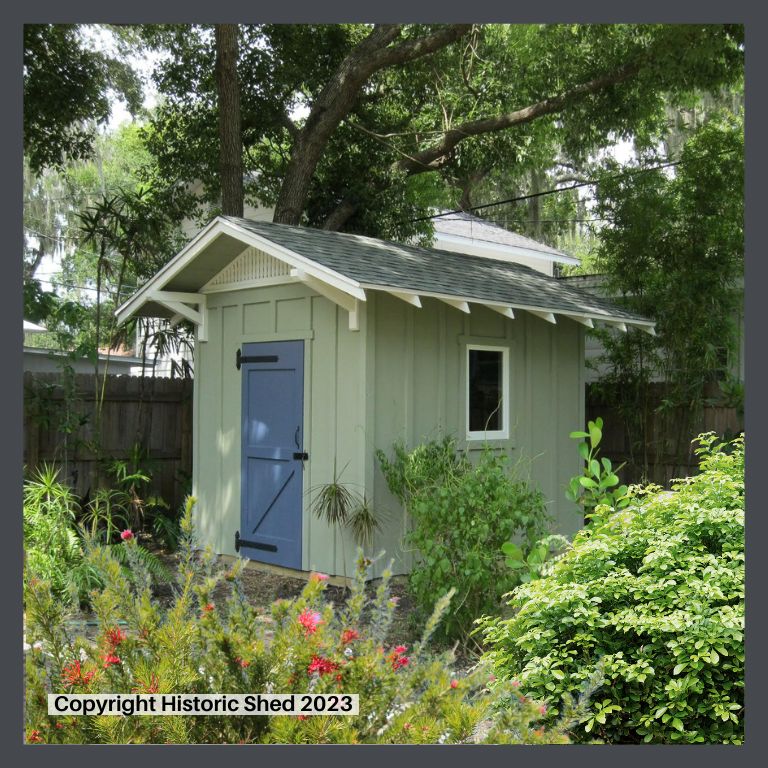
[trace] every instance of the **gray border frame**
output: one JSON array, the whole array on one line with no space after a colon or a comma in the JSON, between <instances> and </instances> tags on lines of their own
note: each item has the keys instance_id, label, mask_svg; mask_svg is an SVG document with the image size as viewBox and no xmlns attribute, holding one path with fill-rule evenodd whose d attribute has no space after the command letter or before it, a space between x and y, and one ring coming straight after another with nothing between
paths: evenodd
<instances>
[{"instance_id":1,"label":"gray border frame","mask_svg":"<svg viewBox=\"0 0 768 768\"><path fill-rule=\"evenodd\" d=\"M424 0L419 4L393 0L370 11L355 0L336 0L320 5L307 0L280 6L263 6L240 0L221 0L214 5L194 0L178 11L144 0L115 8L93 0L72 0L65 4L51 0L33 0L25 4L6 7L0 28L4 99L12 118L2 123L6 161L2 186L4 231L14 234L8 239L3 299L0 308L5 355L9 372L1 382L9 439L2 442L2 469L8 518L6 525L7 554L3 561L6 612L15 628L1 637L12 672L4 696L8 717L1 719L10 764L99 763L118 765L139 759L159 762L161 747L148 746L135 756L127 746L24 747L20 701L23 695L23 669L16 666L21 628L21 515L21 466L22 422L21 352L17 324L21 315L21 264L15 252L21 233L21 77L21 25L25 22L162 22L171 20L308 22L377 21L578 22L582 23L653 22L740 22L746 25L747 68L746 239L746 292L745 303L748 395L745 420L750 431L747 467L747 507L757 511L747 525L747 581L748 587L746 744L742 747L707 746L695 747L620 746L609 748L573 746L565 753L531 747L484 746L476 755L486 763L508 764L510 760L603 764L621 762L728 762L752 764L760 753L759 726L765 715L766 658L762 651L766 619L760 592L766 582L766 559L758 553L767 525L758 500L760 471L768 461L768 450L762 429L766 426L766 357L761 333L759 286L765 285L768 269L760 248L758 224L765 204L766 152L765 80L768 64L766 53L764 11L752 0L697 0L673 4L659 0L647 0L641 5L621 6L606 0L590 0L577 4L560 0L546 4L513 5L501 0L478 0L470 5ZM413 759L465 764L471 747L440 748L374 747L324 747L291 748L278 746L248 753L249 757L316 763L355 764L362 759L375 765ZM202 763L211 761L210 747L167 747L162 757Z\"/></svg>"}]
</instances>

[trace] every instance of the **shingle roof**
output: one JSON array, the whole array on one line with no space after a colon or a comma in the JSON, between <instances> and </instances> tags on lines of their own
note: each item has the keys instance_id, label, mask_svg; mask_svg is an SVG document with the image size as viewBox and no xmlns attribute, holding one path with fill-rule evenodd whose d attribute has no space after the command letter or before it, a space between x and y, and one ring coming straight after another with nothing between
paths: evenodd
<instances>
[{"instance_id":1,"label":"shingle roof","mask_svg":"<svg viewBox=\"0 0 768 768\"><path fill-rule=\"evenodd\" d=\"M535 251L552 260L566 261L570 263L578 263L578 259L556 249L532 239L510 231L500 226L464 212L451 212L446 215L442 211L439 216L431 220L436 234L444 234L477 240L497 245L509 246Z\"/></svg>"},{"instance_id":2,"label":"shingle roof","mask_svg":"<svg viewBox=\"0 0 768 768\"><path fill-rule=\"evenodd\" d=\"M520 264L453 252L418 247L356 235L231 217L221 217L229 222L360 283L364 287L378 287L425 294L432 294L550 311L649 323L647 318L620 308L605 300Z\"/></svg>"}]
</instances>

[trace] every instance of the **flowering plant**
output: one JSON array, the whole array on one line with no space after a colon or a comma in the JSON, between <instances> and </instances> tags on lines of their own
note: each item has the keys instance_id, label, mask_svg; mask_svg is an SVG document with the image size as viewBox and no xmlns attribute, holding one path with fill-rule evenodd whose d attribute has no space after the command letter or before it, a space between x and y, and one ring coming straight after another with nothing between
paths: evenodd
<instances>
[{"instance_id":1,"label":"flowering plant","mask_svg":"<svg viewBox=\"0 0 768 768\"><path fill-rule=\"evenodd\" d=\"M324 599L326 580L311 578L297 599L277 601L268 613L260 613L247 602L240 580L241 560L227 570L217 568L215 556L195 548L189 501L182 523L179 573L171 606L159 605L143 578L129 579L107 548L94 548L89 557L102 576L105 587L93 593L92 600L99 627L97 638L70 637L64 606L43 582L29 582L25 593L30 647L26 657L26 734L29 743L458 743L472 741L565 742L563 726L541 731L539 707L534 702L498 709L503 691L489 690L487 672L480 668L465 676L456 675L450 651L437 658L429 654L428 643L451 598L447 595L439 602L420 642L410 647L387 643L394 607L388 592L390 573L386 570L373 598L366 592L366 574L370 561L360 558L349 598L340 610ZM79 693L359 693L360 710L357 716L228 716L52 717L47 714L46 693L75 691ZM122 546L135 547L133 540Z\"/></svg>"}]
</instances>

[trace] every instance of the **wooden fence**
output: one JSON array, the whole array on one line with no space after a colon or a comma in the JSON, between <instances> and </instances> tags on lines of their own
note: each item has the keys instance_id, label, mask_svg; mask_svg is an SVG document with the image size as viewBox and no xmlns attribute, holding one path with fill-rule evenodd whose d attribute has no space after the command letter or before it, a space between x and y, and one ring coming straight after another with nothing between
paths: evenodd
<instances>
[{"instance_id":1,"label":"wooden fence","mask_svg":"<svg viewBox=\"0 0 768 768\"><path fill-rule=\"evenodd\" d=\"M736 408L713 404L705 406L686 428L690 415L680 409L669 411L657 410L664 394L662 385L651 384L651 405L647 410L645 429L646 440L638 446L637 436L630 434L620 413L609 404L596 386L588 385L586 395L586 415L588 420L603 419L603 437L600 448L601 455L609 457L614 464L626 463L626 467L619 473L623 482L632 483L649 481L668 488L671 480L698 473L698 463L691 441L700 433L713 432L725 438L731 438L744 431L744 420ZM673 450L679 444L680 452Z\"/></svg>"},{"instance_id":2,"label":"wooden fence","mask_svg":"<svg viewBox=\"0 0 768 768\"><path fill-rule=\"evenodd\" d=\"M24 413L24 461L28 472L46 463L61 467L60 477L82 498L99 487L116 487L107 467L114 460L131 461L138 449L141 457L140 464L152 477L151 490L177 509L189 491L192 466L192 380L108 375L97 380L93 374L76 374L68 378L62 373L25 373L24 377L25 404ZM100 417L96 414L103 384L104 393Z\"/></svg>"}]
</instances>

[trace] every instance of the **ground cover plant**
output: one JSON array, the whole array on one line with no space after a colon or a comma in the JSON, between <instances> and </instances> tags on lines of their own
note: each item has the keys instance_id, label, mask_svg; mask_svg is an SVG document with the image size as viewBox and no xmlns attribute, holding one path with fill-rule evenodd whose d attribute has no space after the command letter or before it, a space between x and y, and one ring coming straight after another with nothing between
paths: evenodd
<instances>
[{"instance_id":1,"label":"ground cover plant","mask_svg":"<svg viewBox=\"0 0 768 768\"><path fill-rule=\"evenodd\" d=\"M479 624L489 649L486 655L500 679L517 679L523 692L547 702L549 717L557 717L563 695L575 691L601 664L606 680L590 702L590 716L572 733L575 740L603 739L610 742L695 743L740 743L743 739L744 607L744 438L723 443L710 433L697 438L701 474L675 482L671 492L654 487L635 491L628 506L615 511L599 506L590 524L576 535L571 548L552 565L549 575L516 588L509 603L515 612L511 618L484 618Z\"/></svg>"},{"instance_id":2,"label":"ground cover plant","mask_svg":"<svg viewBox=\"0 0 768 768\"><path fill-rule=\"evenodd\" d=\"M409 577L409 588L421 618L426 617L437 599L453 587L457 593L440 630L448 638L466 640L476 617L499 609L502 596L520 582L521 572L507 566L502 546L511 540L518 542L523 557L527 556L546 531L547 523L543 495L509 470L507 455L486 448L475 463L457 451L455 439L445 438L419 445L409 453L402 444L395 444L392 460L379 449L377 457L390 489L408 511L413 523L404 540L417 554Z\"/></svg>"},{"instance_id":3,"label":"ground cover plant","mask_svg":"<svg viewBox=\"0 0 768 768\"><path fill-rule=\"evenodd\" d=\"M477 740L495 743L566 743L565 727L585 716L583 702L571 703L565 717L553 727L543 727L544 705L519 694L512 684L491 691L484 666L461 678L452 672L450 651L434 658L428 651L428 642L451 596L447 594L438 604L421 640L412 647L382 645L396 602L389 597L387 573L372 599L366 598L365 575L370 562L360 557L355 580L345 607L338 611L322 600L327 578L315 573L297 598L275 602L268 615L257 613L244 598L239 582L243 560L219 569L214 554L195 549L190 500L183 521L180 577L173 602L164 608L153 599L141 560L136 558L136 541L128 537L122 544L138 578L130 581L107 547L95 548L88 557L102 576L105 586L91 597L100 628L95 639L74 636L66 620L65 608L45 582L28 579L25 592L29 649L26 658L26 736L29 743L452 743ZM84 693L269 693L359 693L360 716L348 717L89 716L59 717L47 716L47 692ZM223 583L229 587L226 599L214 598L214 590Z\"/></svg>"}]
</instances>

